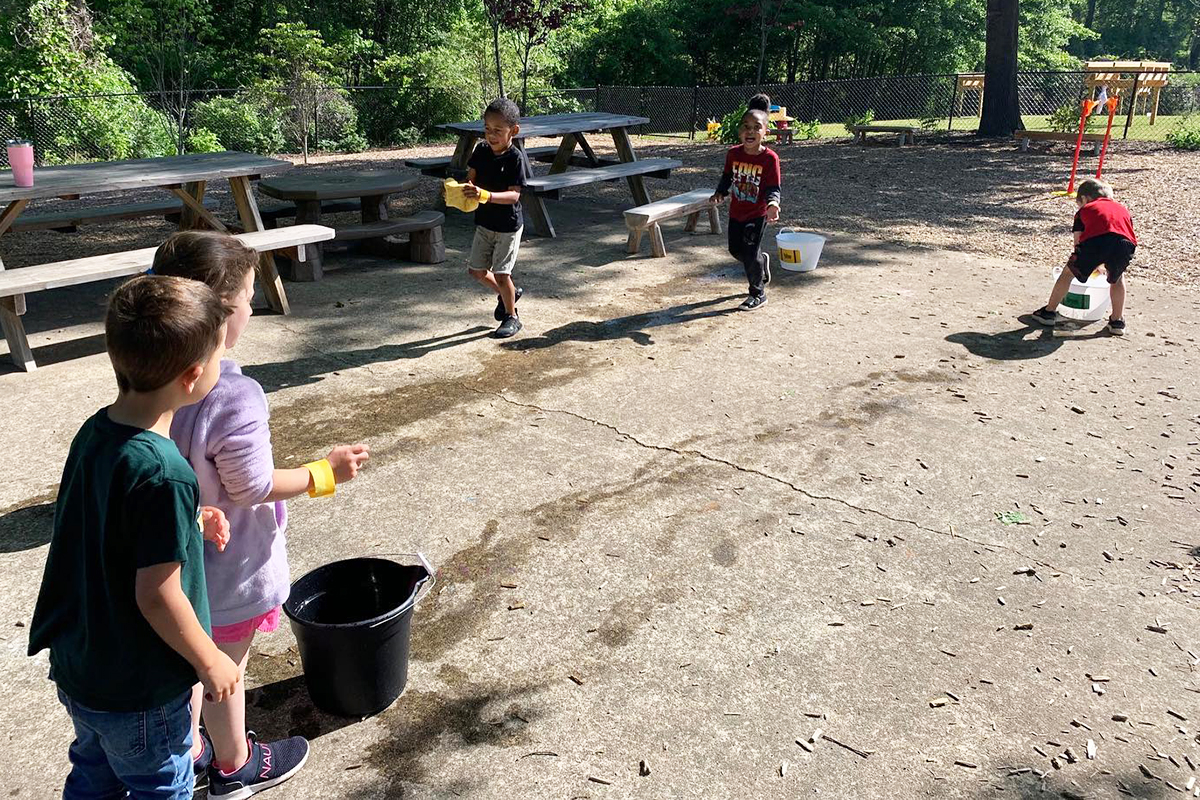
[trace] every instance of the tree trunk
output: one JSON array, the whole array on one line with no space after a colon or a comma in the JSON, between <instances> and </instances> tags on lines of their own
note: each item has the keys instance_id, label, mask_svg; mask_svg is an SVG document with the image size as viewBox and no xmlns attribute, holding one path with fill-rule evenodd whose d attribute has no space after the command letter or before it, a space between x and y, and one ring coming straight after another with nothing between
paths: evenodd
<instances>
[{"instance_id":1,"label":"tree trunk","mask_svg":"<svg viewBox=\"0 0 1200 800\"><path fill-rule=\"evenodd\" d=\"M978 133L982 136L1007 136L1023 128L1020 116L1017 87L1018 0L987 0L987 24L985 62L985 82L984 105Z\"/></svg>"},{"instance_id":2,"label":"tree trunk","mask_svg":"<svg viewBox=\"0 0 1200 800\"><path fill-rule=\"evenodd\" d=\"M504 86L502 68L499 45L499 26L498 22L492 22L493 34L493 46L499 96L506 97Z\"/></svg>"},{"instance_id":3,"label":"tree trunk","mask_svg":"<svg viewBox=\"0 0 1200 800\"><path fill-rule=\"evenodd\" d=\"M522 66L522 70L521 111L522 115L528 114L528 107L527 100L528 92L529 62L532 46L532 40L528 40L524 46Z\"/></svg>"},{"instance_id":4,"label":"tree trunk","mask_svg":"<svg viewBox=\"0 0 1200 800\"><path fill-rule=\"evenodd\" d=\"M1194 33L1191 47L1189 53L1188 65L1190 69L1194 70L1200 68L1200 26Z\"/></svg>"}]
</instances>

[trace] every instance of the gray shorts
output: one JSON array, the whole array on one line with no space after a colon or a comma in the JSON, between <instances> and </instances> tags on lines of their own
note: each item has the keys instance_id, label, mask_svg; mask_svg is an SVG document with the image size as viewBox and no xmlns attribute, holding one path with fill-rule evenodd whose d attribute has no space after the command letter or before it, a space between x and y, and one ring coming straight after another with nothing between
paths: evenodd
<instances>
[{"instance_id":1,"label":"gray shorts","mask_svg":"<svg viewBox=\"0 0 1200 800\"><path fill-rule=\"evenodd\" d=\"M476 226L470 257L470 268L474 270L489 270L496 274L511 274L515 265L518 254L522 232L522 228L513 233L499 232Z\"/></svg>"}]
</instances>

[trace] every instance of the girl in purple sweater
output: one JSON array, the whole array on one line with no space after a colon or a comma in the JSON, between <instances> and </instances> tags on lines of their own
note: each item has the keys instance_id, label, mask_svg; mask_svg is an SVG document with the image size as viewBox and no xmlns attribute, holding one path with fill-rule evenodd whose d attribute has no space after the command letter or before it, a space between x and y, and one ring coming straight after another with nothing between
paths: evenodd
<instances>
[{"instance_id":1,"label":"girl in purple sweater","mask_svg":"<svg viewBox=\"0 0 1200 800\"><path fill-rule=\"evenodd\" d=\"M246 732L244 673L254 633L276 630L290 583L285 544L286 500L307 493L311 496L332 495L335 485L352 479L369 456L367 445L336 446L326 459L293 469L275 469L271 445L266 398L261 386L226 358L215 388L203 401L176 412L170 435L197 475L203 504L219 507L228 518L231 538L223 551L205 546L205 567L214 643L240 667L243 679L235 693L221 704L201 699L196 691L193 703L193 752L197 774L207 770L210 797L239 800L288 780L302 765L308 756L308 744L301 736L263 744ZM189 231L173 235L157 250L152 272L199 280L213 288L230 309L226 347L232 350L249 321L257 253L227 234ZM201 706L206 732L200 731Z\"/></svg>"}]
</instances>

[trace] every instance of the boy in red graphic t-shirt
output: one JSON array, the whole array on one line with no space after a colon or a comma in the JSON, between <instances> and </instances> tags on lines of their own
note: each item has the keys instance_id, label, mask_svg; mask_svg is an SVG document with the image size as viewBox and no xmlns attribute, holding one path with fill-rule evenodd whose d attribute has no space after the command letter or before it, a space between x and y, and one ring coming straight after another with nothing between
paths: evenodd
<instances>
[{"instance_id":1,"label":"boy in red graphic t-shirt","mask_svg":"<svg viewBox=\"0 0 1200 800\"><path fill-rule=\"evenodd\" d=\"M1089 178L1081 182L1076 193L1077 210L1073 226L1075 249L1054 287L1046 306L1033 313L1034 320L1044 325L1053 325L1058 321L1057 307L1067 294L1072 278L1084 283L1095 269L1103 265L1110 285L1111 313L1107 328L1110 333L1117 336L1125 334L1123 315L1125 292L1123 275L1136 249L1137 241L1128 210L1113 199L1112 188L1101 180Z\"/></svg>"},{"instance_id":2,"label":"boy in red graphic t-shirt","mask_svg":"<svg viewBox=\"0 0 1200 800\"><path fill-rule=\"evenodd\" d=\"M758 94L750 100L740 126L741 144L728 151L723 174L710 202L718 204L731 195L729 218L729 252L743 264L749 287L749 297L740 305L739 310L755 310L767 302L764 286L770 282L769 257L760 247L766 223L779 220L781 172L779 156L763 144L768 129L770 101L766 94Z\"/></svg>"}]
</instances>

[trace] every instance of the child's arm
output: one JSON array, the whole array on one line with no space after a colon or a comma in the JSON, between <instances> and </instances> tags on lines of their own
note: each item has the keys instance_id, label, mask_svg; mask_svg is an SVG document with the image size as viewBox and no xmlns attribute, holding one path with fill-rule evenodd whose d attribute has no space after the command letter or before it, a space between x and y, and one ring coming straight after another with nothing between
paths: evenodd
<instances>
[{"instance_id":1,"label":"child's arm","mask_svg":"<svg viewBox=\"0 0 1200 800\"><path fill-rule=\"evenodd\" d=\"M520 201L521 197L521 188L518 186L512 186L507 191L499 192L490 192L486 202L491 204L514 205ZM469 184L464 189L464 196L471 197L479 196L480 190L473 185Z\"/></svg>"},{"instance_id":2,"label":"child's arm","mask_svg":"<svg viewBox=\"0 0 1200 800\"><path fill-rule=\"evenodd\" d=\"M313 476L306 467L290 469L274 469L272 477L272 488L263 502L272 502L290 499L309 492L313 487ZM369 446L364 443L351 446L346 445L335 447L327 457L333 470L336 483L340 484L353 479L369 457Z\"/></svg>"},{"instance_id":3,"label":"child's arm","mask_svg":"<svg viewBox=\"0 0 1200 800\"><path fill-rule=\"evenodd\" d=\"M164 642L192 665L205 689L207 698L215 702L222 702L234 692L240 679L240 669L230 658L218 649L201 625L189 600L182 590L180 579L181 566L179 562L170 562L137 569L135 581L135 599L139 610L155 632Z\"/></svg>"},{"instance_id":4,"label":"child's arm","mask_svg":"<svg viewBox=\"0 0 1200 800\"><path fill-rule=\"evenodd\" d=\"M724 201L730 190L733 178L732 171L727 160L726 168L721 177L717 187L709 202L716 204Z\"/></svg>"}]
</instances>

